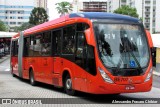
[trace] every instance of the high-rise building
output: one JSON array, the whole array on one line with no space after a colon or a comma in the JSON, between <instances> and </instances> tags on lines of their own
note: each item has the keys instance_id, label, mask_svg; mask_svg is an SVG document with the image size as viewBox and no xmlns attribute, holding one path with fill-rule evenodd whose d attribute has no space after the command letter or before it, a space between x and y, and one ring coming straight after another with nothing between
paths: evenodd
<instances>
[{"instance_id":1,"label":"high-rise building","mask_svg":"<svg viewBox=\"0 0 160 107\"><path fill-rule=\"evenodd\" d=\"M127 0L108 0L107 6L108 5L107 7L108 9L107 8L108 12L115 12L113 11L120 7L124 5L127 5Z\"/></svg>"},{"instance_id":2,"label":"high-rise building","mask_svg":"<svg viewBox=\"0 0 160 107\"><path fill-rule=\"evenodd\" d=\"M43 7L47 12L47 1L49 0L35 0L35 7Z\"/></svg>"},{"instance_id":3,"label":"high-rise building","mask_svg":"<svg viewBox=\"0 0 160 107\"><path fill-rule=\"evenodd\" d=\"M18 26L20 26L22 23L27 22L29 21L29 17L31 12L34 7L34 3L33 0L13 0L15 1L11 0L0 0L0 20L1 20L5 23L11 27Z\"/></svg>"},{"instance_id":4,"label":"high-rise building","mask_svg":"<svg viewBox=\"0 0 160 107\"><path fill-rule=\"evenodd\" d=\"M91 1L87 2L83 2L83 9L79 10L81 11L86 12L107 12L107 0L106 2L96 1Z\"/></svg>"},{"instance_id":5,"label":"high-rise building","mask_svg":"<svg viewBox=\"0 0 160 107\"><path fill-rule=\"evenodd\" d=\"M139 14L139 19L140 17L143 21L143 23L146 29L150 31L152 33L160 32L160 23L159 25L160 19L160 0L108 0L108 12L115 12L113 11L120 7L124 5L129 5L129 6L137 9L137 13Z\"/></svg>"}]
</instances>

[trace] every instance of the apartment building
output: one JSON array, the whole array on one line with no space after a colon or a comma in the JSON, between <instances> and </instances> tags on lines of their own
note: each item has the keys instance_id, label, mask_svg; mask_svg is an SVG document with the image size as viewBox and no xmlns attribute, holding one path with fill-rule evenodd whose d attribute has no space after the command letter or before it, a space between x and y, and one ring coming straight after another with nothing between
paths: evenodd
<instances>
[{"instance_id":1,"label":"apartment building","mask_svg":"<svg viewBox=\"0 0 160 107\"><path fill-rule=\"evenodd\" d=\"M107 0L106 2L102 1L91 1L87 2L83 2L83 9L79 10L81 11L86 12L107 12Z\"/></svg>"},{"instance_id":2,"label":"apartment building","mask_svg":"<svg viewBox=\"0 0 160 107\"><path fill-rule=\"evenodd\" d=\"M47 1L49 0L35 0L35 7L43 7L47 12Z\"/></svg>"},{"instance_id":3,"label":"apartment building","mask_svg":"<svg viewBox=\"0 0 160 107\"><path fill-rule=\"evenodd\" d=\"M144 25L146 29L150 31L151 33L155 33L160 32L160 23L159 25L160 19L160 0L108 0L108 12L115 12L113 11L120 7L124 5L129 5L129 6L137 9L137 13L139 14L139 18L142 18L143 22Z\"/></svg>"},{"instance_id":4,"label":"apartment building","mask_svg":"<svg viewBox=\"0 0 160 107\"><path fill-rule=\"evenodd\" d=\"M0 20L7 24L9 27L20 26L22 23L27 22L29 21L29 17L31 12L34 7L34 3L33 0L13 0L15 1L11 0L0 0Z\"/></svg>"}]
</instances>

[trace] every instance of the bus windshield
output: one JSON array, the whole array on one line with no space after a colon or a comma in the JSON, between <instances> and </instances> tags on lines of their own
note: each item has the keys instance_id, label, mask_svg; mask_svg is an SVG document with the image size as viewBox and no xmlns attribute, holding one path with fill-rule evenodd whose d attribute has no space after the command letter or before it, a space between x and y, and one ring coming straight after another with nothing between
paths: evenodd
<instances>
[{"instance_id":1,"label":"bus windshield","mask_svg":"<svg viewBox=\"0 0 160 107\"><path fill-rule=\"evenodd\" d=\"M130 68L142 68L146 67L149 61L149 51L147 41L145 34L140 25L132 24L110 24L98 23L94 23L94 29L97 40L98 49L100 58L106 67L115 68L125 69Z\"/></svg>"}]
</instances>

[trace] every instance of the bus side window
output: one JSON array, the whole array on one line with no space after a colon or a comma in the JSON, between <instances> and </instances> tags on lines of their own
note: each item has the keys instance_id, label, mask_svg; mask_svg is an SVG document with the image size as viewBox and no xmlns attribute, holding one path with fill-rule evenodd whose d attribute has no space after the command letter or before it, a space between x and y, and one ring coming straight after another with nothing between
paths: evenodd
<instances>
[{"instance_id":1,"label":"bus side window","mask_svg":"<svg viewBox=\"0 0 160 107\"><path fill-rule=\"evenodd\" d=\"M53 54L56 55L60 55L61 53L61 30L55 30L57 31L53 31L52 34L53 38L52 36L53 41L52 39L53 43L53 46L52 46L54 49Z\"/></svg>"},{"instance_id":2,"label":"bus side window","mask_svg":"<svg viewBox=\"0 0 160 107\"><path fill-rule=\"evenodd\" d=\"M42 55L43 56L47 56L51 55L51 32L49 31L50 32L45 32L42 38L42 53L41 51Z\"/></svg>"},{"instance_id":3,"label":"bus side window","mask_svg":"<svg viewBox=\"0 0 160 107\"><path fill-rule=\"evenodd\" d=\"M42 40L42 34L37 34L34 39L34 45L33 43L34 48L33 46L33 52L34 56L41 56L41 51L42 43L41 38Z\"/></svg>"},{"instance_id":4,"label":"bus side window","mask_svg":"<svg viewBox=\"0 0 160 107\"><path fill-rule=\"evenodd\" d=\"M14 56L14 51L15 49L14 44L15 46L15 41L12 41L11 52L11 56Z\"/></svg>"},{"instance_id":5,"label":"bus side window","mask_svg":"<svg viewBox=\"0 0 160 107\"><path fill-rule=\"evenodd\" d=\"M33 48L34 36L32 36L30 37L29 48L29 56L33 56Z\"/></svg>"},{"instance_id":6,"label":"bus side window","mask_svg":"<svg viewBox=\"0 0 160 107\"><path fill-rule=\"evenodd\" d=\"M18 56L18 40L16 40L15 43L14 48L15 46L14 55L14 56Z\"/></svg>"},{"instance_id":7,"label":"bus side window","mask_svg":"<svg viewBox=\"0 0 160 107\"><path fill-rule=\"evenodd\" d=\"M22 55L27 56L29 55L29 50L30 38L28 37L26 38L24 38L24 54Z\"/></svg>"},{"instance_id":8,"label":"bus side window","mask_svg":"<svg viewBox=\"0 0 160 107\"><path fill-rule=\"evenodd\" d=\"M76 50L76 54L75 63L79 65L80 67L85 68L85 64L83 63L85 63L84 58L85 57L84 54L84 50L85 42L84 33L80 32L77 33L77 37Z\"/></svg>"},{"instance_id":9,"label":"bus side window","mask_svg":"<svg viewBox=\"0 0 160 107\"><path fill-rule=\"evenodd\" d=\"M63 40L62 53L65 54L74 54L75 50L75 40L74 42L75 34L75 26L70 26L63 29Z\"/></svg>"}]
</instances>

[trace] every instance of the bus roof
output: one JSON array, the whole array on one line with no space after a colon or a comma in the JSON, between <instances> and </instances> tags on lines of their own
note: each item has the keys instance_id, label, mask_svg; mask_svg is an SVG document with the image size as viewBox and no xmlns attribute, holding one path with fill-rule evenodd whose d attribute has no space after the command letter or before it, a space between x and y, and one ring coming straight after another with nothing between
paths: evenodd
<instances>
[{"instance_id":1,"label":"bus roof","mask_svg":"<svg viewBox=\"0 0 160 107\"><path fill-rule=\"evenodd\" d=\"M80 17L82 17L92 19L111 19L124 20L133 22L138 23L139 23L139 19L125 15L117 14L113 13L101 12L84 12L82 13L73 13L69 15L69 18Z\"/></svg>"},{"instance_id":2,"label":"bus roof","mask_svg":"<svg viewBox=\"0 0 160 107\"><path fill-rule=\"evenodd\" d=\"M61 23L66 21L67 20L77 18L93 19L108 19L123 20L128 21L136 23L139 23L139 20L136 18L131 17L129 16L117 14L104 12L83 12L81 13L72 13L68 15L63 16L54 20L50 21L44 23L31 28L25 30L24 33L25 35L34 33L44 30L48 30L53 28L53 26L59 25ZM14 37L16 37L20 34L18 34Z\"/></svg>"}]
</instances>

